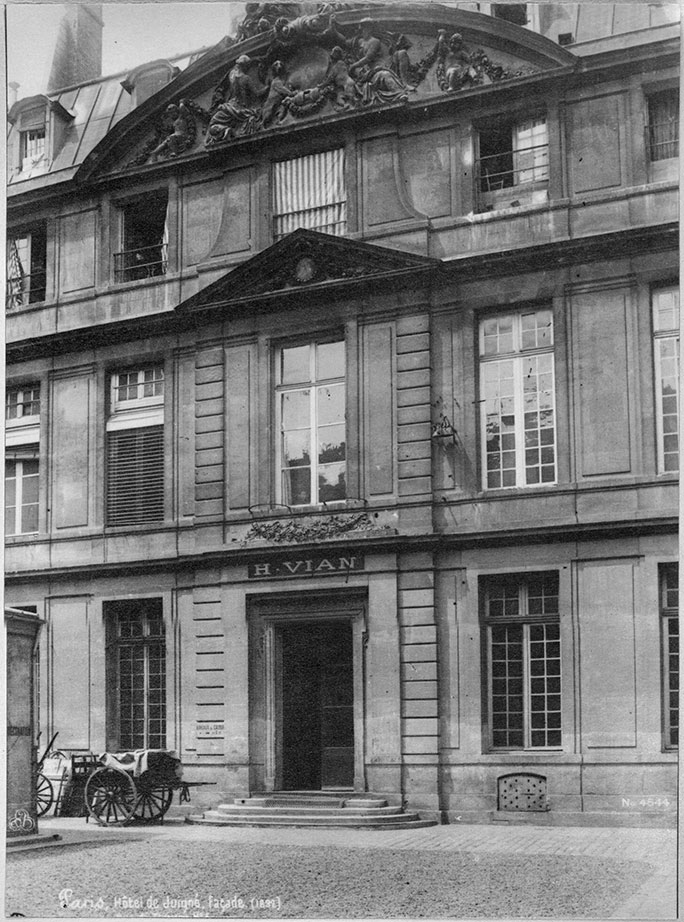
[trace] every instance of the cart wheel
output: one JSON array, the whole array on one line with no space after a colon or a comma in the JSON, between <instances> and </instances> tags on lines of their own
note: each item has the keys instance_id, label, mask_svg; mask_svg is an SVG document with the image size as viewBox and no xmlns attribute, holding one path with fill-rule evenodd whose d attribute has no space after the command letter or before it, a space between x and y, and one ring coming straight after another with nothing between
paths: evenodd
<instances>
[{"instance_id":1,"label":"cart wheel","mask_svg":"<svg viewBox=\"0 0 684 922\"><path fill-rule=\"evenodd\" d=\"M114 768L101 768L96 770L89 776L85 786L85 802L90 815L101 825L105 826L124 825L132 819L138 795L133 780L127 773Z\"/></svg>"},{"instance_id":2,"label":"cart wheel","mask_svg":"<svg viewBox=\"0 0 684 922\"><path fill-rule=\"evenodd\" d=\"M138 795L133 814L135 820L145 823L150 823L162 820L171 805L173 794L173 788L165 786L150 788L139 786Z\"/></svg>"},{"instance_id":3,"label":"cart wheel","mask_svg":"<svg viewBox=\"0 0 684 922\"><path fill-rule=\"evenodd\" d=\"M38 773L36 780L36 812L38 817L43 816L49 810L53 803L54 797L53 787L50 780L42 773Z\"/></svg>"}]
</instances>

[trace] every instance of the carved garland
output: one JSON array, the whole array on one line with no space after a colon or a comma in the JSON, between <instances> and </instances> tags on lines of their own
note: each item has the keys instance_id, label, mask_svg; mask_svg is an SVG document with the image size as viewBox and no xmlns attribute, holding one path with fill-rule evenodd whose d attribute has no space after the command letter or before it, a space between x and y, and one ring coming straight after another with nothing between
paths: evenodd
<instances>
[{"instance_id":1,"label":"carved garland","mask_svg":"<svg viewBox=\"0 0 684 922\"><path fill-rule=\"evenodd\" d=\"M280 520L265 522L253 522L242 543L257 539L264 539L277 543L300 543L333 538L352 531L384 531L389 533L394 530L389 526L378 526L365 511L354 515L338 515L308 518L301 520Z\"/></svg>"}]
</instances>

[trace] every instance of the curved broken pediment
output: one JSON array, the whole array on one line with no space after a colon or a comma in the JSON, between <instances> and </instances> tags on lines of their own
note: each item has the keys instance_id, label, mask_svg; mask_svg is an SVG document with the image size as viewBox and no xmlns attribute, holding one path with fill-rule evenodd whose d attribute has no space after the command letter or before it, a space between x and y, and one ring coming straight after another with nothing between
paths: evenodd
<instances>
[{"instance_id":1,"label":"curved broken pediment","mask_svg":"<svg viewBox=\"0 0 684 922\"><path fill-rule=\"evenodd\" d=\"M432 6L385 6L359 10L336 4L323 4L315 14L291 16L293 4L255 4L269 15L257 16L258 8L241 28L244 39L235 44L222 43L190 67L151 99L120 122L82 164L82 179L96 171L113 172L216 150L245 138L300 124L396 106L411 106L445 98L458 98L458 94L573 65L576 58L565 49L526 29L479 14Z\"/></svg>"}]
</instances>

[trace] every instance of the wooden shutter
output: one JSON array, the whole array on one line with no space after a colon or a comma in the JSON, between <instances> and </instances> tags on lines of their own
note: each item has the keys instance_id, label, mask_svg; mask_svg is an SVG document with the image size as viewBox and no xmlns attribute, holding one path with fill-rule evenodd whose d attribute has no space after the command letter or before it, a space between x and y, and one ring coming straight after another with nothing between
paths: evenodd
<instances>
[{"instance_id":1,"label":"wooden shutter","mask_svg":"<svg viewBox=\"0 0 684 922\"><path fill-rule=\"evenodd\" d=\"M107 434L107 525L129 525L162 521L164 517L164 453L163 426L117 430Z\"/></svg>"}]
</instances>

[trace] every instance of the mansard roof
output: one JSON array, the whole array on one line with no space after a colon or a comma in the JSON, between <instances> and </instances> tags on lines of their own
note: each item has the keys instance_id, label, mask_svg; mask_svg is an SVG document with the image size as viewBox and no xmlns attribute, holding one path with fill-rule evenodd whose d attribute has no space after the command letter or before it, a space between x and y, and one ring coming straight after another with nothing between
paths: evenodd
<instances>
[{"instance_id":1,"label":"mansard roof","mask_svg":"<svg viewBox=\"0 0 684 922\"><path fill-rule=\"evenodd\" d=\"M12 135L20 129L14 124L16 115L31 105L40 103L69 117L70 123L61 147L56 151L44 174L38 177L28 178L10 167L8 180L11 194L27 191L51 182L71 179L80 165L97 145L111 132L114 126L133 111L134 105L130 93L126 92L122 84L130 71L126 71L95 79L51 93L20 100L11 107L8 119L11 125L8 137L8 148L12 143ZM182 71L201 54L204 50L186 53L170 59L170 64Z\"/></svg>"},{"instance_id":2,"label":"mansard roof","mask_svg":"<svg viewBox=\"0 0 684 922\"><path fill-rule=\"evenodd\" d=\"M339 237L306 229L298 229L241 264L179 305L178 314L207 311L211 309L234 310L247 303L252 310L257 302L269 303L276 298L282 305L291 295L297 301L307 294L316 295L330 294L335 289L381 284L406 277L413 282L423 273L432 271L442 264L441 260L390 249L343 237Z\"/></svg>"}]
</instances>

